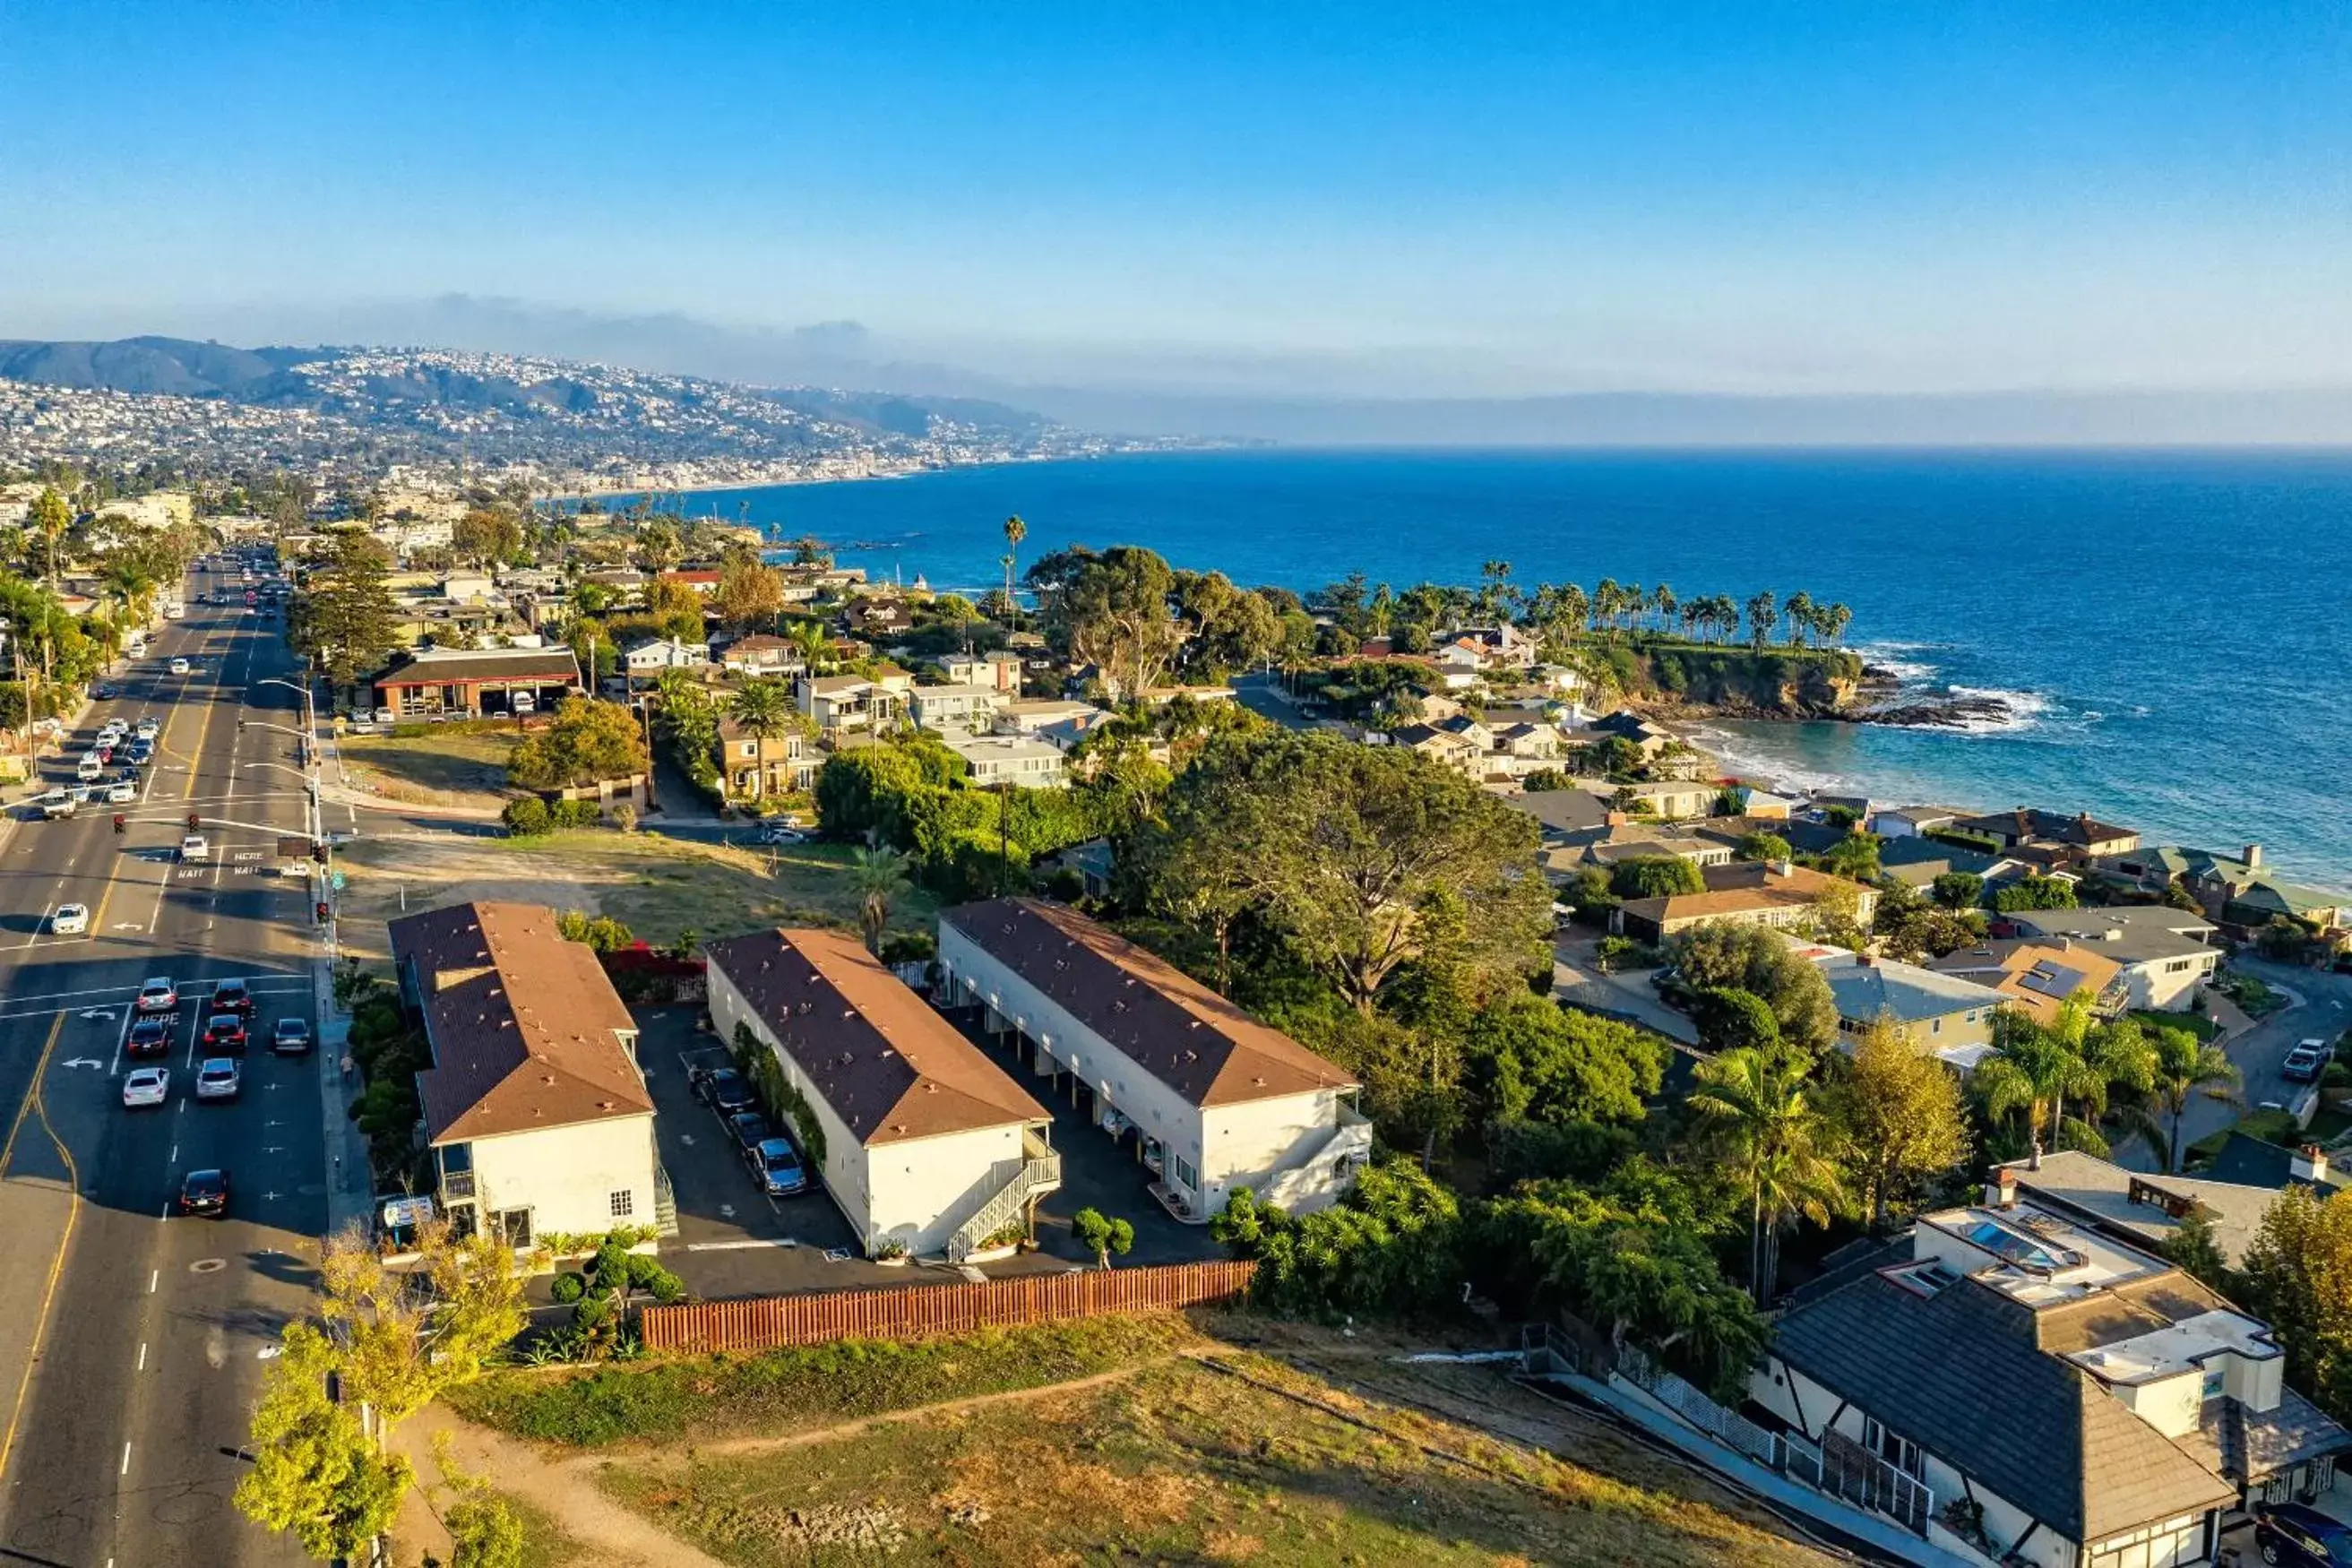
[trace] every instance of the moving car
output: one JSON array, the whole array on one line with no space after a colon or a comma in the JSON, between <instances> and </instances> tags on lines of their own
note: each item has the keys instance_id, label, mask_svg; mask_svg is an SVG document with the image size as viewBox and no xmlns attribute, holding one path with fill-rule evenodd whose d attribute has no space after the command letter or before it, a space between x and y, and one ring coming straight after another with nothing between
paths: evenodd
<instances>
[{"instance_id":1,"label":"moving car","mask_svg":"<svg viewBox=\"0 0 2352 1568\"><path fill-rule=\"evenodd\" d=\"M764 1194L776 1196L790 1195L804 1191L809 1184L808 1171L796 1148L788 1139L773 1136L743 1152L745 1164Z\"/></svg>"},{"instance_id":2,"label":"moving car","mask_svg":"<svg viewBox=\"0 0 2352 1568\"><path fill-rule=\"evenodd\" d=\"M174 658L170 661L169 671L173 676L185 676L191 673L190 661L184 658Z\"/></svg>"},{"instance_id":3,"label":"moving car","mask_svg":"<svg viewBox=\"0 0 2352 1568\"><path fill-rule=\"evenodd\" d=\"M90 912L87 905L79 903L66 903L57 907L50 918L50 929L53 935L67 935L84 934L88 933Z\"/></svg>"},{"instance_id":4,"label":"moving car","mask_svg":"<svg viewBox=\"0 0 2352 1568\"><path fill-rule=\"evenodd\" d=\"M152 977L145 981L134 1004L134 1012L140 1015L167 1014L177 1010L178 999L175 984L167 977Z\"/></svg>"},{"instance_id":5,"label":"moving car","mask_svg":"<svg viewBox=\"0 0 2352 1568\"><path fill-rule=\"evenodd\" d=\"M208 1017L203 1037L203 1045L210 1050L232 1050L242 1055L247 1044L247 1031L244 1019L235 1013L215 1013Z\"/></svg>"},{"instance_id":6,"label":"moving car","mask_svg":"<svg viewBox=\"0 0 2352 1568\"><path fill-rule=\"evenodd\" d=\"M688 1081L694 1094L723 1117L754 1109L756 1101L751 1085L736 1068L726 1067L714 1068L697 1067L689 1069Z\"/></svg>"},{"instance_id":7,"label":"moving car","mask_svg":"<svg viewBox=\"0 0 2352 1568\"><path fill-rule=\"evenodd\" d=\"M99 754L92 752L81 758L76 766L76 778L81 782L93 783L100 779L104 772L104 762Z\"/></svg>"},{"instance_id":8,"label":"moving car","mask_svg":"<svg viewBox=\"0 0 2352 1568\"><path fill-rule=\"evenodd\" d=\"M210 1004L210 1011L215 1014L233 1013L242 1017L250 1017L255 1008L255 1002L247 982L241 979L226 979L215 983Z\"/></svg>"},{"instance_id":9,"label":"moving car","mask_svg":"<svg viewBox=\"0 0 2352 1568\"><path fill-rule=\"evenodd\" d=\"M220 1168L191 1171L183 1181L174 1206L180 1215L225 1217L229 1200L230 1185L228 1173Z\"/></svg>"},{"instance_id":10,"label":"moving car","mask_svg":"<svg viewBox=\"0 0 2352 1568\"><path fill-rule=\"evenodd\" d=\"M194 1096L199 1100L233 1100L238 1097L241 1087L240 1063L229 1058L206 1058L199 1066Z\"/></svg>"},{"instance_id":11,"label":"moving car","mask_svg":"<svg viewBox=\"0 0 2352 1568\"><path fill-rule=\"evenodd\" d=\"M2352 1568L2352 1531L2344 1523L2308 1506L2292 1502L2259 1505L2253 1510L2255 1543L2264 1563L2306 1565L2312 1568Z\"/></svg>"},{"instance_id":12,"label":"moving car","mask_svg":"<svg viewBox=\"0 0 2352 1568\"><path fill-rule=\"evenodd\" d=\"M62 790L51 790L39 798L38 805L41 816L46 819L68 819L77 814L79 803L68 792Z\"/></svg>"},{"instance_id":13,"label":"moving car","mask_svg":"<svg viewBox=\"0 0 2352 1568\"><path fill-rule=\"evenodd\" d=\"M2328 1056L2326 1045L2318 1038L2308 1038L2301 1041L2288 1052L2282 1066L2282 1075L2291 1081L2305 1082L2315 1081L2324 1070Z\"/></svg>"},{"instance_id":14,"label":"moving car","mask_svg":"<svg viewBox=\"0 0 2352 1568\"><path fill-rule=\"evenodd\" d=\"M136 804L138 796L138 786L128 779L119 781L110 785L102 792L104 800L110 805Z\"/></svg>"},{"instance_id":15,"label":"moving car","mask_svg":"<svg viewBox=\"0 0 2352 1568\"><path fill-rule=\"evenodd\" d=\"M313 1041L309 1021L299 1017L280 1017L273 1025L270 1048L273 1054L289 1056L304 1055L311 1051Z\"/></svg>"},{"instance_id":16,"label":"moving car","mask_svg":"<svg viewBox=\"0 0 2352 1568\"><path fill-rule=\"evenodd\" d=\"M781 821L763 823L759 834L759 842L768 845L794 845L806 842L808 835Z\"/></svg>"},{"instance_id":17,"label":"moving car","mask_svg":"<svg viewBox=\"0 0 2352 1568\"><path fill-rule=\"evenodd\" d=\"M153 1017L137 1019L125 1039L124 1049L126 1056L132 1058L168 1056L172 1047L171 1026L167 1019Z\"/></svg>"},{"instance_id":18,"label":"moving car","mask_svg":"<svg viewBox=\"0 0 2352 1568\"><path fill-rule=\"evenodd\" d=\"M134 732L136 739L146 742L152 742L160 736L161 726L160 721L152 717L143 717L137 722Z\"/></svg>"},{"instance_id":19,"label":"moving car","mask_svg":"<svg viewBox=\"0 0 2352 1568\"><path fill-rule=\"evenodd\" d=\"M185 862L205 862L209 860L209 847L207 839L203 835L190 834L184 837L179 847L179 858Z\"/></svg>"},{"instance_id":20,"label":"moving car","mask_svg":"<svg viewBox=\"0 0 2352 1568\"><path fill-rule=\"evenodd\" d=\"M168 1098L171 1070L167 1068L148 1067L133 1069L125 1079L121 1100L125 1109L157 1108L164 1104Z\"/></svg>"}]
</instances>

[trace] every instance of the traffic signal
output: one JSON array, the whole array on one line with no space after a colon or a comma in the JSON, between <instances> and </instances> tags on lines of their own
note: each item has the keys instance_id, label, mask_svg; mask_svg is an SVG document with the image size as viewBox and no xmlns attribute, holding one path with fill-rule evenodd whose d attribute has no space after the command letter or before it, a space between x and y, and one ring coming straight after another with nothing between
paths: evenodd
<instances>
[{"instance_id":1,"label":"traffic signal","mask_svg":"<svg viewBox=\"0 0 2352 1568\"><path fill-rule=\"evenodd\" d=\"M327 901L321 900L315 904L316 920L322 924L330 919L330 907Z\"/></svg>"},{"instance_id":2,"label":"traffic signal","mask_svg":"<svg viewBox=\"0 0 2352 1568\"><path fill-rule=\"evenodd\" d=\"M195 831L201 825L199 814L192 812L188 814L185 819L187 829L192 832Z\"/></svg>"},{"instance_id":3,"label":"traffic signal","mask_svg":"<svg viewBox=\"0 0 2352 1568\"><path fill-rule=\"evenodd\" d=\"M313 842L310 854L314 863L323 866L328 863L328 847L323 842Z\"/></svg>"}]
</instances>

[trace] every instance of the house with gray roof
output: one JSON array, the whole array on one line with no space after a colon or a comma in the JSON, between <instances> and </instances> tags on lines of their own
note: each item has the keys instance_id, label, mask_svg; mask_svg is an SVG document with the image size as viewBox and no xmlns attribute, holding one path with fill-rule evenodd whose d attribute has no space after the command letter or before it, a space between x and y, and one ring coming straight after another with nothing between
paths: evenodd
<instances>
[{"instance_id":1,"label":"house with gray roof","mask_svg":"<svg viewBox=\"0 0 2352 1568\"><path fill-rule=\"evenodd\" d=\"M2021 1177L2000 1166L1982 1203L1925 1215L1913 1227L1909 1252L1785 1311L1748 1389L1751 1402L1821 1453L1823 1470L1853 1482L1843 1489L1948 1550L2039 1568L2184 1568L2214 1561L2224 1514L2251 1501L2332 1489L2335 1456L2352 1445L2352 1436L2283 1383L2286 1358L2269 1329L2159 1257L2021 1196Z\"/></svg>"},{"instance_id":2,"label":"house with gray roof","mask_svg":"<svg viewBox=\"0 0 2352 1568\"><path fill-rule=\"evenodd\" d=\"M2020 935L2092 951L2118 963L2132 1008L2188 1011L2199 989L2211 979L2221 956L2221 949L2207 944L2216 928L2200 916L2165 905L2099 906L2074 910L2015 911L2000 918Z\"/></svg>"},{"instance_id":3,"label":"house with gray roof","mask_svg":"<svg viewBox=\"0 0 2352 1568\"><path fill-rule=\"evenodd\" d=\"M1992 1049L1992 1020L2005 1000L2000 992L1971 980L1905 963L1840 950L1828 950L1816 961L1830 986L1839 1014L1842 1046L1882 1021L1889 1024L1919 1048L1929 1051L1965 1072Z\"/></svg>"},{"instance_id":4,"label":"house with gray roof","mask_svg":"<svg viewBox=\"0 0 2352 1568\"><path fill-rule=\"evenodd\" d=\"M2158 896L2173 889L2188 893L2215 922L2257 928L2283 916L2325 930L2352 925L2352 902L2342 894L2293 883L2276 876L2267 865L2263 846L2250 843L2236 856L2183 846L2136 847L2128 852L2102 856L2094 862L2095 874L2108 884Z\"/></svg>"}]
</instances>

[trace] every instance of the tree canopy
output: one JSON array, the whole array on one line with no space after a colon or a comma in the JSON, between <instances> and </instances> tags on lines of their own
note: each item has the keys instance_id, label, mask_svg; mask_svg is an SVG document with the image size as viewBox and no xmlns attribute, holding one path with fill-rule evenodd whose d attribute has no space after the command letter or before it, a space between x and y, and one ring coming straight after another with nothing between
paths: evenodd
<instances>
[{"instance_id":1,"label":"tree canopy","mask_svg":"<svg viewBox=\"0 0 2352 1568\"><path fill-rule=\"evenodd\" d=\"M575 695L563 700L548 727L533 733L516 747L507 765L510 781L527 789L551 789L591 784L605 780L624 778L650 771L650 759L635 716L622 704Z\"/></svg>"},{"instance_id":2,"label":"tree canopy","mask_svg":"<svg viewBox=\"0 0 2352 1568\"><path fill-rule=\"evenodd\" d=\"M383 545L366 534L352 530L336 535L324 560L311 566L303 592L296 595L289 610L288 637L297 651L316 659L336 685L347 685L379 667L398 642L396 612L388 585L389 558Z\"/></svg>"},{"instance_id":3,"label":"tree canopy","mask_svg":"<svg viewBox=\"0 0 2352 1568\"><path fill-rule=\"evenodd\" d=\"M1815 1055L1831 1047L1837 1037L1838 1015L1832 994L1818 965L1797 955L1785 936L1761 926L1714 923L1698 926L1676 940L1674 952L1683 982L1695 990L1739 989L1760 998L1773 1013L1780 1038Z\"/></svg>"}]
</instances>

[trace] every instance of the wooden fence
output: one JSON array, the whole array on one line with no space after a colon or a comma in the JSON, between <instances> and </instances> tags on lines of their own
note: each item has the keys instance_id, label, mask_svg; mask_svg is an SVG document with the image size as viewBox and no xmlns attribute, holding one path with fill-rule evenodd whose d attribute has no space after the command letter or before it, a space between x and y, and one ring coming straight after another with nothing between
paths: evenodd
<instances>
[{"instance_id":1,"label":"wooden fence","mask_svg":"<svg viewBox=\"0 0 2352 1568\"><path fill-rule=\"evenodd\" d=\"M760 1300L647 1307L641 1311L641 1334L648 1350L687 1352L759 1350L851 1339L908 1340L1100 1316L1170 1310L1234 1300L1245 1293L1255 1263L1231 1260L1018 1277L974 1283L816 1293Z\"/></svg>"}]
</instances>

